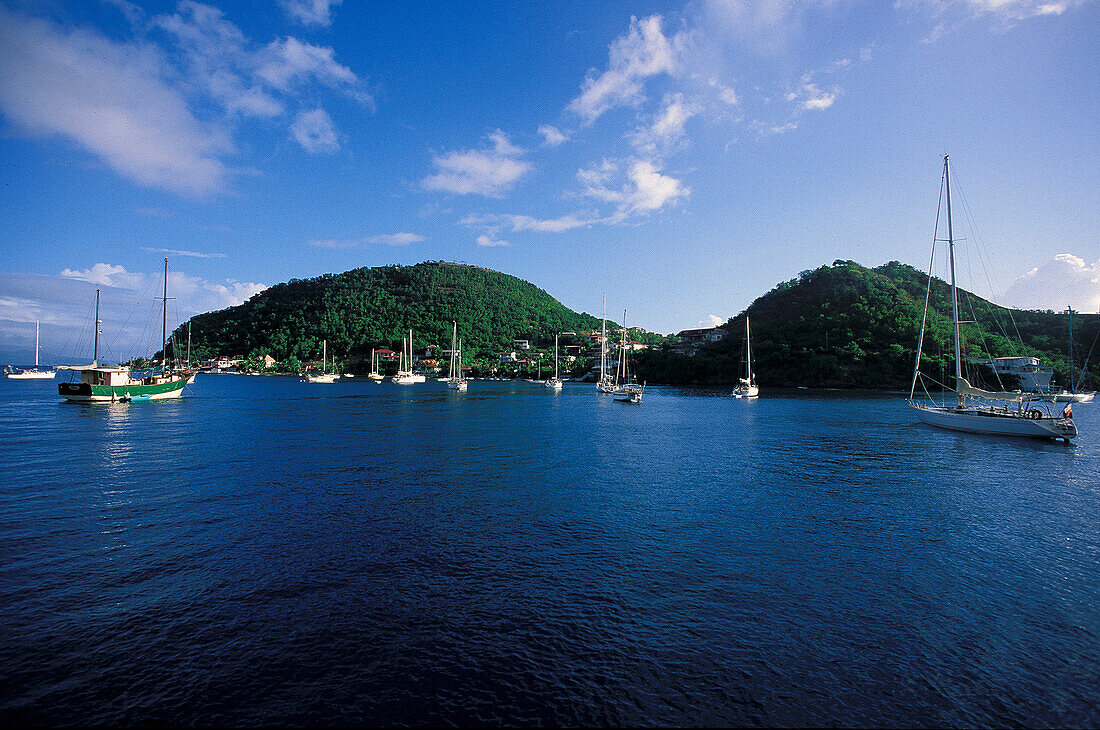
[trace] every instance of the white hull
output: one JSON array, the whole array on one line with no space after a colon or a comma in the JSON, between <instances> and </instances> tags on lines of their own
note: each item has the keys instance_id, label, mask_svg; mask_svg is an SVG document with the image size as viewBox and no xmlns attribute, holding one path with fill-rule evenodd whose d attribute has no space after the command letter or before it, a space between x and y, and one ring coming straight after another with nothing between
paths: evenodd
<instances>
[{"instance_id":1,"label":"white hull","mask_svg":"<svg viewBox=\"0 0 1100 730\"><path fill-rule=\"evenodd\" d=\"M1077 436L1077 429L1071 418L1058 418L1045 416L1035 419L1008 413L972 409L960 411L953 408L913 404L919 418L922 422L942 428L971 433L1038 438L1058 438L1069 439Z\"/></svg>"},{"instance_id":2,"label":"white hull","mask_svg":"<svg viewBox=\"0 0 1100 730\"><path fill-rule=\"evenodd\" d=\"M466 392L468 389L468 385L467 381L463 380L451 380L447 381L447 385L448 389L457 391L458 392Z\"/></svg>"},{"instance_id":3,"label":"white hull","mask_svg":"<svg viewBox=\"0 0 1100 730\"><path fill-rule=\"evenodd\" d=\"M561 380L554 378L556 379L549 379L544 382L544 386L548 389L556 391L562 390L563 385Z\"/></svg>"},{"instance_id":4,"label":"white hull","mask_svg":"<svg viewBox=\"0 0 1100 730\"><path fill-rule=\"evenodd\" d=\"M1060 393L1055 395L1055 402L1086 403L1092 402L1096 394L1093 390L1089 392L1075 393Z\"/></svg>"},{"instance_id":5,"label":"white hull","mask_svg":"<svg viewBox=\"0 0 1100 730\"><path fill-rule=\"evenodd\" d=\"M306 381L310 383L333 383L337 380L339 376L335 374L324 374L322 375L310 375L306 377Z\"/></svg>"},{"instance_id":6,"label":"white hull","mask_svg":"<svg viewBox=\"0 0 1100 730\"><path fill-rule=\"evenodd\" d=\"M737 399L756 399L759 395L759 387L755 386L743 387L738 387L732 392L732 396Z\"/></svg>"},{"instance_id":7,"label":"white hull","mask_svg":"<svg viewBox=\"0 0 1100 730\"><path fill-rule=\"evenodd\" d=\"M631 384L623 386L613 394L615 401L620 402L641 404L644 387L637 385Z\"/></svg>"},{"instance_id":8,"label":"white hull","mask_svg":"<svg viewBox=\"0 0 1100 730\"><path fill-rule=\"evenodd\" d=\"M394 384L404 385L417 384L426 382L426 376L415 374L399 374L390 379Z\"/></svg>"},{"instance_id":9,"label":"white hull","mask_svg":"<svg viewBox=\"0 0 1100 730\"><path fill-rule=\"evenodd\" d=\"M5 372L4 376L9 379L52 379L56 376L56 371L48 371L27 370L20 372Z\"/></svg>"}]
</instances>

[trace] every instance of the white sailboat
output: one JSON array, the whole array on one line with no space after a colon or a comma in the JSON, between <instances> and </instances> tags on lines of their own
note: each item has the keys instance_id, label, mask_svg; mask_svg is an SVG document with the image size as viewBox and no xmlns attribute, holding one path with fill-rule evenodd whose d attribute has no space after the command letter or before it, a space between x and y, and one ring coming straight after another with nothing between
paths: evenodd
<instances>
[{"instance_id":1,"label":"white sailboat","mask_svg":"<svg viewBox=\"0 0 1100 730\"><path fill-rule=\"evenodd\" d=\"M1051 395L1023 392L991 392L974 387L963 377L962 366L958 296L955 273L955 248L952 219L949 156L944 154L943 174L943 188L945 192L950 269L955 367L954 405L919 402L913 398L918 381L924 385L925 376L920 372L921 352L926 327L928 302L930 297L932 276L930 263L928 287L926 291L924 316L922 320L909 402L920 421L942 428L972 433L1040 438L1060 438L1067 441L1077 436L1078 432L1072 416L1072 403L1059 413Z\"/></svg>"},{"instance_id":2,"label":"white sailboat","mask_svg":"<svg viewBox=\"0 0 1100 730\"><path fill-rule=\"evenodd\" d=\"M751 363L751 350L749 320L748 314L746 316L746 340L747 368L746 377L739 380L739 384L735 387L732 393L733 397L739 399L750 399L759 397L759 389L754 381Z\"/></svg>"},{"instance_id":3,"label":"white sailboat","mask_svg":"<svg viewBox=\"0 0 1100 730\"><path fill-rule=\"evenodd\" d=\"M426 382L426 377L422 374L414 373L412 369L413 365L413 341L412 330L410 330L407 342L403 341L403 348L402 359L399 363L399 370L391 379L392 383L404 385L422 383Z\"/></svg>"},{"instance_id":4,"label":"white sailboat","mask_svg":"<svg viewBox=\"0 0 1100 730\"><path fill-rule=\"evenodd\" d=\"M554 376L544 381L544 386L549 389L555 391L560 391L563 386L562 382L559 377L558 339L558 335L556 332L555 337L554 362Z\"/></svg>"},{"instance_id":5,"label":"white sailboat","mask_svg":"<svg viewBox=\"0 0 1100 730\"><path fill-rule=\"evenodd\" d=\"M468 388L468 383L466 379L462 377L461 362L461 347L460 342L457 338L457 323L453 322L452 342L451 347L449 376L446 380L448 389L458 392L466 392Z\"/></svg>"},{"instance_id":6,"label":"white sailboat","mask_svg":"<svg viewBox=\"0 0 1100 730\"><path fill-rule=\"evenodd\" d=\"M377 355L374 347L372 349L372 364L371 371L369 372L367 377L374 382L379 383L384 379L384 376L379 372L378 367Z\"/></svg>"},{"instance_id":7,"label":"white sailboat","mask_svg":"<svg viewBox=\"0 0 1100 730\"><path fill-rule=\"evenodd\" d=\"M39 320L36 321L35 365L33 369L22 369L22 370L10 368L4 371L4 377L10 379L53 379L56 374L56 370L39 370Z\"/></svg>"},{"instance_id":8,"label":"white sailboat","mask_svg":"<svg viewBox=\"0 0 1100 730\"><path fill-rule=\"evenodd\" d=\"M1067 310L1069 317L1069 366L1070 388L1055 395L1055 402L1086 403L1092 402L1096 394L1096 391L1082 391L1078 390L1079 382L1075 377L1073 358L1073 312L1072 307L1068 307Z\"/></svg>"},{"instance_id":9,"label":"white sailboat","mask_svg":"<svg viewBox=\"0 0 1100 730\"><path fill-rule=\"evenodd\" d=\"M607 372L607 349L606 308L606 295L603 296L603 312L601 328L600 349L600 375L596 385L597 393L613 394L618 390L617 386L612 375Z\"/></svg>"},{"instance_id":10,"label":"white sailboat","mask_svg":"<svg viewBox=\"0 0 1100 730\"><path fill-rule=\"evenodd\" d=\"M327 340L323 340L323 345L322 370L320 374L306 375L306 382L313 383L334 383L339 377L337 373L326 373L327 344Z\"/></svg>"},{"instance_id":11,"label":"white sailboat","mask_svg":"<svg viewBox=\"0 0 1100 730\"><path fill-rule=\"evenodd\" d=\"M623 333L618 365L616 369L613 397L618 402L641 404L645 384L637 384L629 370L629 363L627 343L626 310L624 311Z\"/></svg>"}]
</instances>

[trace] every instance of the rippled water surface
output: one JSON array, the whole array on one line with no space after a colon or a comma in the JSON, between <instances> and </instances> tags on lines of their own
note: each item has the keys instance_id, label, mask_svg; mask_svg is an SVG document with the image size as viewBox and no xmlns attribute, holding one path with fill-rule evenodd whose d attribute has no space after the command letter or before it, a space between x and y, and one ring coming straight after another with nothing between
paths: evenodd
<instances>
[{"instance_id":1,"label":"rippled water surface","mask_svg":"<svg viewBox=\"0 0 1100 730\"><path fill-rule=\"evenodd\" d=\"M0 628L0 714L10 723L240 725L304 724L897 725L1097 726L1100 719L1100 403L1074 407L1082 437L1073 445L961 435L916 424L900 396L789 391L742 403L717 392L648 388L642 406L623 405L572 382L556 395L535 384L474 382L463 396L434 383L404 387L356 380L321 386L282 378L205 375L176 401L90 406L59 403L53 382L0 381Z\"/></svg>"}]
</instances>

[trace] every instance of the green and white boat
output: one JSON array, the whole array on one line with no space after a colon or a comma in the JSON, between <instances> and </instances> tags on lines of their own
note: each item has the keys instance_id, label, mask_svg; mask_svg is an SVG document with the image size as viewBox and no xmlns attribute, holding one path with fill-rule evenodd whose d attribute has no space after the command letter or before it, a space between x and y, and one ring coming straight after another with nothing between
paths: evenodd
<instances>
[{"instance_id":1,"label":"green and white boat","mask_svg":"<svg viewBox=\"0 0 1100 730\"><path fill-rule=\"evenodd\" d=\"M190 370L172 371L167 366L167 344L164 345L164 370L136 377L127 366L106 366L98 364L99 306L99 289L96 293L93 357L91 365L73 366L59 366L57 370L69 370L80 374L79 382L59 382L58 389L61 397L74 402L123 402L172 398L179 397L192 374ZM162 326L162 342L166 343L167 259L165 259L165 269L164 316Z\"/></svg>"}]
</instances>

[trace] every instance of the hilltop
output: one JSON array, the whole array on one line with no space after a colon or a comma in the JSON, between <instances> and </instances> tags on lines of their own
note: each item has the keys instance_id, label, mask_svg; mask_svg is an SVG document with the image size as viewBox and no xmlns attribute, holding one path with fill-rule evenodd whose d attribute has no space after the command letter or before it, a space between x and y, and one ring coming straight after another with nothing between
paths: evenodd
<instances>
[{"instance_id":1,"label":"hilltop","mask_svg":"<svg viewBox=\"0 0 1100 730\"><path fill-rule=\"evenodd\" d=\"M515 277L479 267L445 262L427 262L414 265L363 268L275 285L237 306L192 317L192 346L196 359L222 354L239 354L255 358L269 355L279 361L320 359L322 340L328 340L328 351L343 359L369 359L372 346L401 350L401 341L412 328L417 351L432 343L449 348L453 321L457 321L468 359L494 357L518 338L552 346L554 332L600 329L600 318L570 310L539 287ZM177 343L187 338L185 325L173 333Z\"/></svg>"},{"instance_id":2,"label":"hilltop","mask_svg":"<svg viewBox=\"0 0 1100 730\"><path fill-rule=\"evenodd\" d=\"M642 354L637 360L638 377L654 382L686 384L731 384L743 373L745 315L751 320L754 370L761 387L835 387L909 390L928 279L926 273L895 261L871 269L850 261L840 260L806 272L760 296L743 312L720 327L725 335L720 341L702 346L692 358L668 348ZM1054 366L1056 384L1068 384L1068 320L1065 314L1027 310L1011 310L959 289L960 320L976 320L979 326L963 325L964 358L1029 355L1040 357L1043 363ZM933 279L922 369L937 374L941 383L950 381L954 366L950 286L940 279ZM1075 316L1077 369L1100 329L1100 315ZM1100 381L1100 369L1090 363L1090 382Z\"/></svg>"}]
</instances>

